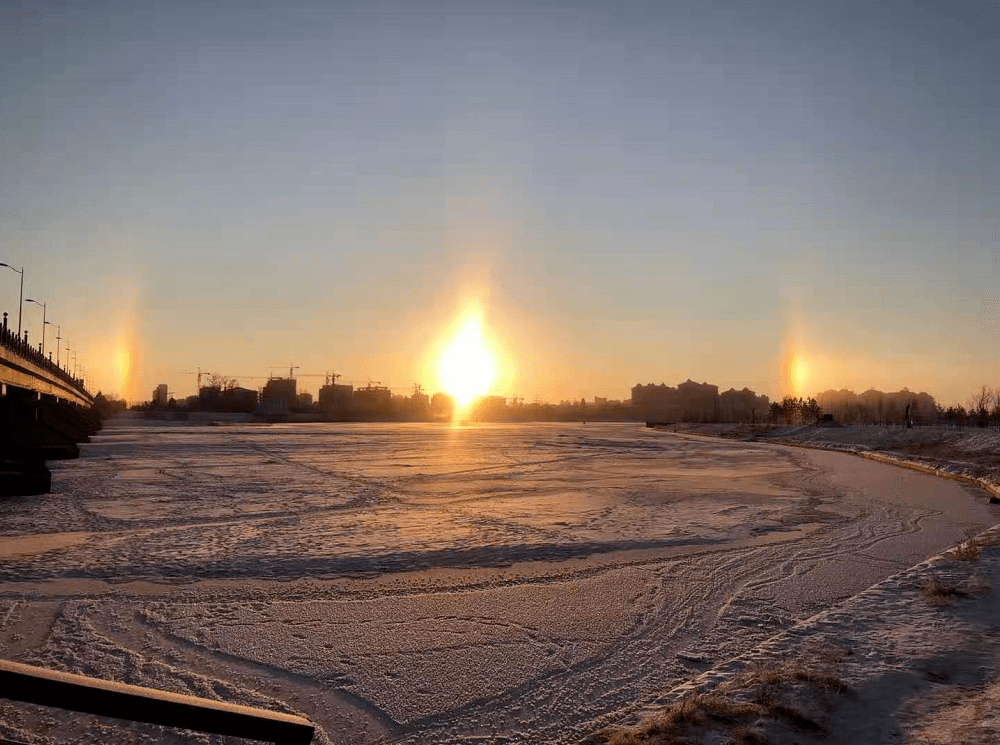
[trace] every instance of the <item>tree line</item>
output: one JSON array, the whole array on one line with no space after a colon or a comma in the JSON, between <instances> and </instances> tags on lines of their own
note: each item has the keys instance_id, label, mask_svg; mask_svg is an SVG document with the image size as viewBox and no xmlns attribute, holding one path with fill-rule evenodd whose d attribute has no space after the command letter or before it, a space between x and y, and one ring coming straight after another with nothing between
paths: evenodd
<instances>
[{"instance_id":1,"label":"tree line","mask_svg":"<svg viewBox=\"0 0 1000 745\"><path fill-rule=\"evenodd\" d=\"M983 385L980 390L969 398L964 406L960 404L948 407L946 410L939 406L939 420L946 425L959 428L970 427L985 428L989 427L1000 428L1000 386L993 388Z\"/></svg>"},{"instance_id":2,"label":"tree line","mask_svg":"<svg viewBox=\"0 0 1000 745\"><path fill-rule=\"evenodd\" d=\"M814 423L823 414L822 409L815 398L804 399L787 396L780 401L771 402L769 409L771 423L802 424Z\"/></svg>"}]
</instances>

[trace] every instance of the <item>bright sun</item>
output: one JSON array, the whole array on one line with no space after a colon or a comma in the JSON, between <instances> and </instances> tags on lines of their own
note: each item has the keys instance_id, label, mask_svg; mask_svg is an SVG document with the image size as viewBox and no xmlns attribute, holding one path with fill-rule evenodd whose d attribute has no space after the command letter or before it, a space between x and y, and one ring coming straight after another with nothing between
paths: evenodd
<instances>
[{"instance_id":1,"label":"bright sun","mask_svg":"<svg viewBox=\"0 0 1000 745\"><path fill-rule=\"evenodd\" d=\"M483 342L480 323L476 321L467 321L460 329L443 354L439 370L440 377L446 391L455 398L459 405L466 405L476 396L485 394L493 380L495 373L493 357Z\"/></svg>"}]
</instances>

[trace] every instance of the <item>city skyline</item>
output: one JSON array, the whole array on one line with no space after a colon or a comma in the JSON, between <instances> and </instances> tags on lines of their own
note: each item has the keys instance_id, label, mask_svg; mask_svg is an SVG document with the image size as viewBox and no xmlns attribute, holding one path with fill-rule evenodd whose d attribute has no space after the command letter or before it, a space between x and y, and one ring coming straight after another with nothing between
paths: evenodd
<instances>
[{"instance_id":1,"label":"city skyline","mask_svg":"<svg viewBox=\"0 0 1000 745\"><path fill-rule=\"evenodd\" d=\"M962 403L1000 369L996 166L996 7L847 3L831 9L781 2L745 7L634 3L430 3L257 4L240 8L96 2L68 7L4 4L0 93L5 101L0 262L25 270L25 297L37 299L86 366L93 388L141 401L156 384L194 366L240 375L288 365L406 388L416 381L436 390L442 352L472 307L497 364L490 393L544 398L619 397L635 382L718 380L777 398L832 389L928 390L943 404ZM19 276L1 270L0 303L16 318ZM32 343L41 340L42 307L23 307Z\"/></svg>"},{"instance_id":2,"label":"city skyline","mask_svg":"<svg viewBox=\"0 0 1000 745\"><path fill-rule=\"evenodd\" d=\"M493 398L503 399L512 406L523 404L574 406L584 402L590 405L642 404L636 399L637 391L663 389L670 395L680 389L714 388L716 398L723 394L749 395L751 399L759 399L758 408L763 412L770 403L780 403L787 398L818 402L823 411L830 411L843 406L843 400L874 394L878 396L910 396L914 402L919 400L922 408L934 409L934 405L939 403L931 393L902 386L898 391L884 391L872 387L856 391L844 388L834 388L775 398L746 387L740 389L707 379L700 383L689 378L673 383L637 382L623 395L548 399L518 395L504 396L493 393L475 394L462 405L448 391L425 388L420 382L407 386L391 386L372 380L346 380L338 373L326 373L282 374L232 376L217 374L199 368L199 372L185 372L180 375L193 377L196 392L188 395L168 389L176 387L187 388L166 383L157 384L151 395L137 401L127 401L129 405L157 402L161 395L160 405L165 405L167 397L182 405L212 391L235 390L261 392L272 382L295 381L297 394L307 394L317 403L323 389L333 386L350 390L379 389L390 391L394 399L415 396L434 397L441 394L451 397L459 409ZM992 406L999 389L994 393L991 388L986 407ZM967 399L974 399L981 392L973 391ZM106 394L106 398L115 399L115 394ZM756 404L746 403L747 410Z\"/></svg>"}]
</instances>

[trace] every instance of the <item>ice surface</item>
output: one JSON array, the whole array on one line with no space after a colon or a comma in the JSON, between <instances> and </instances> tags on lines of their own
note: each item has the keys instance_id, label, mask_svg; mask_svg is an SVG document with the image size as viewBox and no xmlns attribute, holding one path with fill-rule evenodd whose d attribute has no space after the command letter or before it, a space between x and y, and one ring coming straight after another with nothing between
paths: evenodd
<instances>
[{"instance_id":1,"label":"ice surface","mask_svg":"<svg viewBox=\"0 0 1000 745\"><path fill-rule=\"evenodd\" d=\"M715 667L666 692L647 709L625 715L591 741L605 742L622 729L643 729L669 706L700 692L739 703L767 701L797 708L815 721L821 729L813 732L787 727L778 716L761 716L751 728L761 740L778 745L849 745L853 743L967 743L971 745L993 745L1000 740L1000 719L996 712L1000 658L998 618L1000 595L990 592L1000 580L1000 525L974 538L982 551L973 557L950 551L907 569L833 607L799 623L744 654ZM747 728L747 721L704 720L691 726L683 736L685 742L704 744L732 741L739 727ZM926 592L929 581L954 590L954 595L943 599ZM817 681L836 680L846 689L839 691L807 681L805 674ZM761 684L762 673L770 674L770 683Z\"/></svg>"},{"instance_id":2,"label":"ice surface","mask_svg":"<svg viewBox=\"0 0 1000 745\"><path fill-rule=\"evenodd\" d=\"M965 529L996 521L982 494L960 484L840 454L751 443L686 439L631 424L438 426L390 425L157 426L120 421L85 445L81 460L54 465L52 495L0 501L0 655L54 667L302 713L322 726L321 742L363 742L389 738L412 742L571 741L614 712L651 701L666 688L746 650L837 599L847 597L960 540ZM114 739L127 742L165 734L138 725L121 728ZM110 724L83 719L71 725L92 738Z\"/></svg>"}]
</instances>

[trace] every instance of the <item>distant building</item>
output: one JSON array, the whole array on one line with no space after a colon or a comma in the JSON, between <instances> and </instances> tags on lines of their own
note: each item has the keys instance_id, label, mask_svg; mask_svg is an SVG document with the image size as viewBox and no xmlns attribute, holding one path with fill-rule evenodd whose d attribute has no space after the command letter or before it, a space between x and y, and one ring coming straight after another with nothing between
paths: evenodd
<instances>
[{"instance_id":1,"label":"distant building","mask_svg":"<svg viewBox=\"0 0 1000 745\"><path fill-rule=\"evenodd\" d=\"M353 401L355 414L361 421L391 419L393 415L393 403L391 390L387 387L369 383L366 387L355 389L353 393Z\"/></svg>"},{"instance_id":2,"label":"distant building","mask_svg":"<svg viewBox=\"0 0 1000 745\"><path fill-rule=\"evenodd\" d=\"M297 381L293 378L271 378L266 382L261 396L261 400L263 404L267 405L271 402L278 401L284 401L287 409L292 409L297 399Z\"/></svg>"},{"instance_id":3,"label":"distant building","mask_svg":"<svg viewBox=\"0 0 1000 745\"><path fill-rule=\"evenodd\" d=\"M506 400L503 396L487 395L480 397L473 402L469 418L474 421L502 421L506 418L507 410Z\"/></svg>"},{"instance_id":4,"label":"distant building","mask_svg":"<svg viewBox=\"0 0 1000 745\"><path fill-rule=\"evenodd\" d=\"M698 384L689 379L675 388L662 384L636 385L632 390L632 405L648 421L685 421L702 422L715 421L718 417L718 387L707 383Z\"/></svg>"},{"instance_id":5,"label":"distant building","mask_svg":"<svg viewBox=\"0 0 1000 745\"><path fill-rule=\"evenodd\" d=\"M430 413L430 396L418 389L406 400L405 407L405 418L410 421L427 421L431 418Z\"/></svg>"},{"instance_id":6,"label":"distant building","mask_svg":"<svg viewBox=\"0 0 1000 745\"><path fill-rule=\"evenodd\" d=\"M455 402L453 398L447 394L439 392L434 394L430 401L431 415L434 420L451 420L453 416L455 407Z\"/></svg>"},{"instance_id":7,"label":"distant building","mask_svg":"<svg viewBox=\"0 0 1000 745\"><path fill-rule=\"evenodd\" d=\"M719 394L719 413L718 420L726 422L760 422L768 415L770 402L766 395L758 395L747 387L739 391L732 389Z\"/></svg>"},{"instance_id":8,"label":"distant building","mask_svg":"<svg viewBox=\"0 0 1000 745\"><path fill-rule=\"evenodd\" d=\"M352 396L353 392L353 386L333 383L328 383L320 388L318 400L319 407L327 419L338 421L343 421L351 419L353 410Z\"/></svg>"},{"instance_id":9,"label":"distant building","mask_svg":"<svg viewBox=\"0 0 1000 745\"><path fill-rule=\"evenodd\" d=\"M638 384L632 388L632 394L631 398L634 409L644 418L648 421L656 421L660 422L677 421L681 420L681 408L678 402L677 390L662 383L658 386L654 384L643 385Z\"/></svg>"},{"instance_id":10,"label":"distant building","mask_svg":"<svg viewBox=\"0 0 1000 745\"><path fill-rule=\"evenodd\" d=\"M159 384L154 390L152 396L152 401L155 406L162 407L166 407L168 404L168 399L169 397L167 384Z\"/></svg>"},{"instance_id":11,"label":"distant building","mask_svg":"<svg viewBox=\"0 0 1000 745\"><path fill-rule=\"evenodd\" d=\"M224 392L223 398L226 403L228 410L236 412L252 412L258 404L259 395L256 390L239 387L235 387Z\"/></svg>"},{"instance_id":12,"label":"distant building","mask_svg":"<svg viewBox=\"0 0 1000 745\"><path fill-rule=\"evenodd\" d=\"M305 392L297 394L296 401L296 405L299 410L307 410L311 408L313 404L313 397L311 393Z\"/></svg>"},{"instance_id":13,"label":"distant building","mask_svg":"<svg viewBox=\"0 0 1000 745\"><path fill-rule=\"evenodd\" d=\"M258 393L254 390L238 387L222 389L218 386L205 386L200 389L197 406L203 411L224 412L232 413L237 412L249 413L254 411L258 403Z\"/></svg>"},{"instance_id":14,"label":"distant building","mask_svg":"<svg viewBox=\"0 0 1000 745\"><path fill-rule=\"evenodd\" d=\"M699 384L689 380L677 386L682 412L682 418L686 421L715 421L718 417L718 401L719 395L718 386L706 383Z\"/></svg>"},{"instance_id":15,"label":"distant building","mask_svg":"<svg viewBox=\"0 0 1000 745\"><path fill-rule=\"evenodd\" d=\"M257 412L266 419L274 421L282 421L287 420L289 412L295 410L297 403L296 382L295 378L270 378L266 383L261 395L261 402Z\"/></svg>"},{"instance_id":16,"label":"distant building","mask_svg":"<svg viewBox=\"0 0 1000 745\"><path fill-rule=\"evenodd\" d=\"M905 423L906 407L910 406L909 415L911 421L917 424L928 424L937 421L938 415L937 404L931 395L925 392L911 392L906 387L899 391L886 393L872 388L858 395L849 389L829 390L819 393L816 398L824 413L832 414L835 421L843 423L880 423L901 424Z\"/></svg>"}]
</instances>

